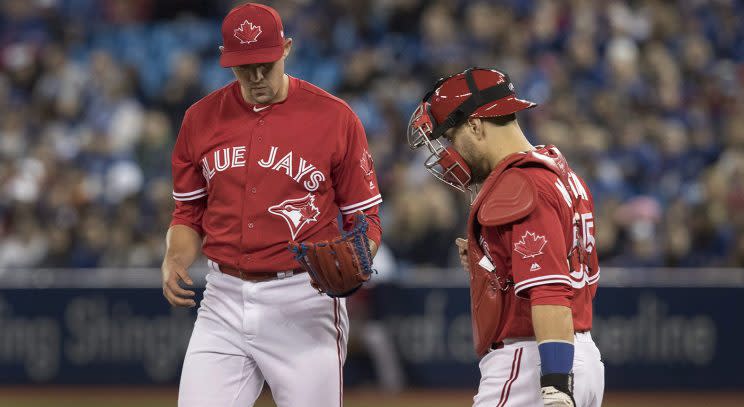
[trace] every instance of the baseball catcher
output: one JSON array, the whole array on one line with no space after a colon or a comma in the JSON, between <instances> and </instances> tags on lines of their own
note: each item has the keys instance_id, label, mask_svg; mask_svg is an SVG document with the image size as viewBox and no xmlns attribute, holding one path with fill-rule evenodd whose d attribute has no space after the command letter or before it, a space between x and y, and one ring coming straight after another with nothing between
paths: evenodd
<instances>
[{"instance_id":1,"label":"baseball catcher","mask_svg":"<svg viewBox=\"0 0 744 407\"><path fill-rule=\"evenodd\" d=\"M516 121L516 112L533 107L535 103L517 98L512 82L506 74L494 69L471 68L439 81L425 96L411 117L408 130L408 143L411 148L424 148L430 153L425 167L443 182L473 196L467 228L467 239L456 240L463 267L469 272L474 345L482 359L480 366L482 377L473 407L533 406L592 407L601 405L604 383L604 369L599 352L591 338L592 304L599 278L599 269L594 240L593 199L585 183L573 172L556 146L532 146ZM477 183L481 190L474 194Z\"/></svg>"}]
</instances>

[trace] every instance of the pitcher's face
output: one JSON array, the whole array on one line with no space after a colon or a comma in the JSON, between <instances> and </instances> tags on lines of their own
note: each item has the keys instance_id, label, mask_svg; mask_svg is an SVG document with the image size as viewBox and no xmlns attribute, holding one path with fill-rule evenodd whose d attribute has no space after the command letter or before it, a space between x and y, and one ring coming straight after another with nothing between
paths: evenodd
<instances>
[{"instance_id":1,"label":"pitcher's face","mask_svg":"<svg viewBox=\"0 0 744 407\"><path fill-rule=\"evenodd\" d=\"M232 68L233 72L250 99L252 99L248 101L257 104L265 104L272 103L277 96L281 88L284 76L284 59L270 63L253 64L236 66Z\"/></svg>"}]
</instances>

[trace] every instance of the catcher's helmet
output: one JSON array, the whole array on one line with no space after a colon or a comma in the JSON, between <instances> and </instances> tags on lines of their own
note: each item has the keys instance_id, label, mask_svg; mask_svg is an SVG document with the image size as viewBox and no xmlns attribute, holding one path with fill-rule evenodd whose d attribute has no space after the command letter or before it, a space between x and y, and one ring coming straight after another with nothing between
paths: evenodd
<instances>
[{"instance_id":1,"label":"catcher's helmet","mask_svg":"<svg viewBox=\"0 0 744 407\"><path fill-rule=\"evenodd\" d=\"M517 98L512 84L507 74L494 69L474 68L440 79L424 97L410 118L407 133L408 144L413 150L426 145L432 153L426 163L427 169L444 182L458 189L465 191L470 183L470 170L460 155L450 147L445 147L438 139L449 129L459 125L471 117L493 117L510 115L518 111L536 106L536 103Z\"/></svg>"}]
</instances>

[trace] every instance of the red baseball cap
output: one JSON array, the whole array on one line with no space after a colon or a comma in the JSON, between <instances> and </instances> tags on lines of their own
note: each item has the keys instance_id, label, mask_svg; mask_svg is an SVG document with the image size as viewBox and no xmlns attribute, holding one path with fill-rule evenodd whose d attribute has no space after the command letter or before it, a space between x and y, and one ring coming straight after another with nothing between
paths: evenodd
<instances>
[{"instance_id":1,"label":"red baseball cap","mask_svg":"<svg viewBox=\"0 0 744 407\"><path fill-rule=\"evenodd\" d=\"M536 106L534 102L517 98L514 87L507 74L494 69L474 67L439 80L432 89L427 92L409 120L407 135L409 146L414 149L429 144L443 135L447 130L460 124L470 117L482 118L504 116Z\"/></svg>"},{"instance_id":2,"label":"red baseball cap","mask_svg":"<svg viewBox=\"0 0 744 407\"><path fill-rule=\"evenodd\" d=\"M499 97L494 100L484 100L468 117L494 117L507 115L538 105L533 102L517 98L513 85L506 74L494 69L475 68L471 70L474 83L477 89L482 90L504 86L503 92L497 92ZM465 72L461 72L443 80L440 86L436 88L429 100L432 114L437 123L441 123L457 108L472 96L472 92L468 85Z\"/></svg>"},{"instance_id":3,"label":"red baseball cap","mask_svg":"<svg viewBox=\"0 0 744 407\"><path fill-rule=\"evenodd\" d=\"M220 59L221 67L229 67L249 64L275 62L283 56L284 35L282 21L276 10L264 5L253 3L247 3L231 10L224 19L222 25L223 50Z\"/></svg>"}]
</instances>

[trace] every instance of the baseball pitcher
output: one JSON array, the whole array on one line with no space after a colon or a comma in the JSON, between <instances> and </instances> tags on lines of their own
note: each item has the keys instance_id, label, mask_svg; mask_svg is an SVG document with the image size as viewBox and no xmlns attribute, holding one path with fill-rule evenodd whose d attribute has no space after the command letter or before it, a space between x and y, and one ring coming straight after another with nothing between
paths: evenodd
<instances>
[{"instance_id":1,"label":"baseball pitcher","mask_svg":"<svg viewBox=\"0 0 744 407\"><path fill-rule=\"evenodd\" d=\"M179 391L178 406L252 406L266 381L278 407L341 407L343 398L343 371L349 327L344 298L370 277L372 257L382 237L377 207L382 202L362 123L346 103L309 83L285 74L285 60L292 49L292 39L286 38L280 16L270 7L249 3L232 9L222 22L221 66L231 68L237 80L199 100L187 110L172 155L174 214L167 236L167 251L162 266L164 295L173 306L195 306L194 292L178 284L192 285L188 270L201 251L208 259L210 272L184 362ZM339 237L338 212L345 232Z\"/></svg>"},{"instance_id":2,"label":"baseball pitcher","mask_svg":"<svg viewBox=\"0 0 744 407\"><path fill-rule=\"evenodd\" d=\"M424 98L411 117L408 130L408 144L414 149L425 147L430 154L425 167L438 178L454 188L472 193L474 197L467 226L467 238L456 241L463 267L469 272L474 345L481 358L481 380L473 406L601 406L604 386L604 367L590 333L592 321L592 303L600 274L594 237L593 199L586 185L571 168L555 146L532 146L521 131L515 112L536 106L531 102L517 98L512 83L506 74L493 69L471 68L438 82ZM480 184L480 191L475 195L475 184Z\"/></svg>"}]
</instances>

